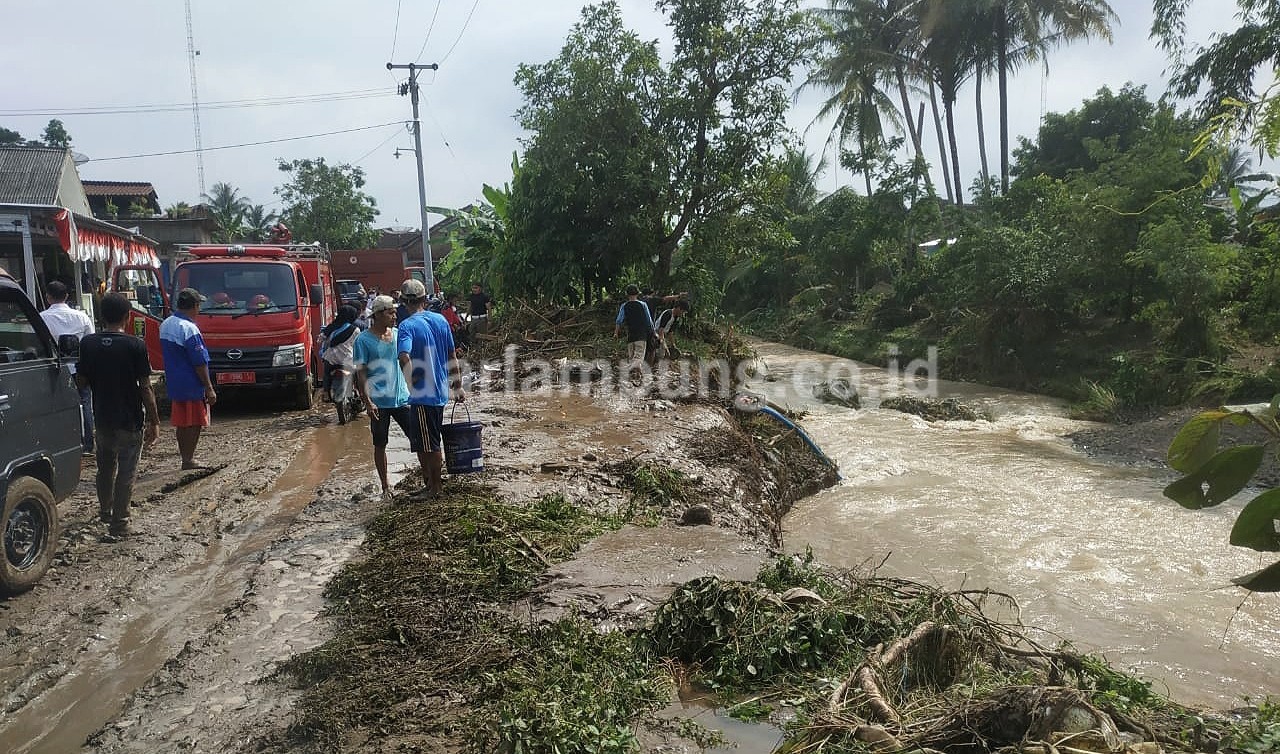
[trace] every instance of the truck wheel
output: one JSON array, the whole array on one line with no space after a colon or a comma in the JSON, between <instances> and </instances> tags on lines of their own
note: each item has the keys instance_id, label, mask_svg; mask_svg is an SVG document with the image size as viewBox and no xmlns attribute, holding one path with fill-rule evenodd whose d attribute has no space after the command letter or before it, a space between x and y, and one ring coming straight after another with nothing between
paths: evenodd
<instances>
[{"instance_id":1,"label":"truck wheel","mask_svg":"<svg viewBox=\"0 0 1280 754\"><path fill-rule=\"evenodd\" d=\"M297 408L301 410L310 410L313 406L314 399L313 390L313 385L309 374L305 381L294 388L294 402Z\"/></svg>"},{"instance_id":2,"label":"truck wheel","mask_svg":"<svg viewBox=\"0 0 1280 754\"><path fill-rule=\"evenodd\" d=\"M29 590L45 573L51 565L57 540L58 524L56 503L50 489L40 481L30 477L16 477L10 481L4 501L0 524L3 528L3 556L0 560L0 594L13 595Z\"/></svg>"}]
</instances>

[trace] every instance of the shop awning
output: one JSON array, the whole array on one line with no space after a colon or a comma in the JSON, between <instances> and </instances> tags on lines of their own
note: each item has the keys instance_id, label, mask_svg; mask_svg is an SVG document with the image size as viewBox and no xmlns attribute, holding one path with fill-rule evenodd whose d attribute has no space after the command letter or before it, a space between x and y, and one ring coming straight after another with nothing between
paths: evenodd
<instances>
[{"instance_id":1,"label":"shop awning","mask_svg":"<svg viewBox=\"0 0 1280 754\"><path fill-rule=\"evenodd\" d=\"M60 245L73 261L104 261L114 266L127 265L159 267L159 260L153 248L148 244L136 238L92 226L78 226L74 214L65 208L54 214L54 221L57 228Z\"/></svg>"}]
</instances>

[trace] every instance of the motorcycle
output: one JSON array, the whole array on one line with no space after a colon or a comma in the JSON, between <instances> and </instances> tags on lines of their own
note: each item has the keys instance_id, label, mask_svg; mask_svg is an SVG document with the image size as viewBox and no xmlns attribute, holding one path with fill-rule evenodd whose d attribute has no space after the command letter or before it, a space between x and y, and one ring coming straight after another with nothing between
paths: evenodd
<instances>
[{"instance_id":1,"label":"motorcycle","mask_svg":"<svg viewBox=\"0 0 1280 754\"><path fill-rule=\"evenodd\" d=\"M356 415L364 410L364 405L355 388L353 374L341 366L333 368L331 375L331 396L337 412L339 425L344 425L350 420L354 419Z\"/></svg>"}]
</instances>

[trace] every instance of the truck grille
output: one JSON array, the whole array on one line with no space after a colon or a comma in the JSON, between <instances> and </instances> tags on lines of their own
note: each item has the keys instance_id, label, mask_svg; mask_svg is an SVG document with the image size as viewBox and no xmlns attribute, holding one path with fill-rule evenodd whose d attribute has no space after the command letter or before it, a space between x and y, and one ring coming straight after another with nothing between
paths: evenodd
<instances>
[{"instance_id":1,"label":"truck grille","mask_svg":"<svg viewBox=\"0 0 1280 754\"><path fill-rule=\"evenodd\" d=\"M210 359L210 369L214 371L240 371L266 368L270 369L276 348L246 348L244 349L209 349ZM241 352L240 358L232 359L227 353L237 351Z\"/></svg>"}]
</instances>

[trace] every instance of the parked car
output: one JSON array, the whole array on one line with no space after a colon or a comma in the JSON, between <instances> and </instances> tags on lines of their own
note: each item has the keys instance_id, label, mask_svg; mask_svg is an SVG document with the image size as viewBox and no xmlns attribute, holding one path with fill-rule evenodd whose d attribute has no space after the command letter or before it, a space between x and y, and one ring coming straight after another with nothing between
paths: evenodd
<instances>
[{"instance_id":1,"label":"parked car","mask_svg":"<svg viewBox=\"0 0 1280 754\"><path fill-rule=\"evenodd\" d=\"M359 309L363 310L366 302L366 291L360 280L344 279L335 281L335 287L341 304L350 304L355 306Z\"/></svg>"},{"instance_id":2,"label":"parked car","mask_svg":"<svg viewBox=\"0 0 1280 754\"><path fill-rule=\"evenodd\" d=\"M0 595L12 595L28 590L46 573L52 561L58 537L57 503L73 492L80 480L82 444L79 398L69 366L79 347L74 335L64 336L61 351L37 311L20 286L10 278L0 276L0 488L3 555L0 559Z\"/></svg>"}]
</instances>

